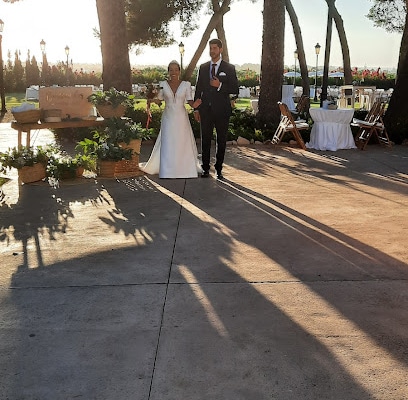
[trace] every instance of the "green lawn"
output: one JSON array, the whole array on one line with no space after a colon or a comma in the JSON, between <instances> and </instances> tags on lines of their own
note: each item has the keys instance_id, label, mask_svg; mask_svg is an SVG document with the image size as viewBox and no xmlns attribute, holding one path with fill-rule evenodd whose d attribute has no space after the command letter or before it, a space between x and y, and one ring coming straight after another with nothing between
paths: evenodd
<instances>
[{"instance_id":1,"label":"green lawn","mask_svg":"<svg viewBox=\"0 0 408 400\"><path fill-rule=\"evenodd\" d=\"M6 107L9 111L12 107L20 105L25 100L25 93L11 93L6 95ZM235 102L235 106L240 109L251 108L251 100L247 98L238 98ZM136 109L146 109L146 99L136 99ZM320 107L320 102L314 102L312 98L309 105L312 107ZM359 103L355 103L355 109L359 109ZM38 106L38 102L34 103ZM155 107L154 103L151 107Z\"/></svg>"},{"instance_id":2,"label":"green lawn","mask_svg":"<svg viewBox=\"0 0 408 400\"><path fill-rule=\"evenodd\" d=\"M25 100L25 93L8 93L10 94L6 94L5 98L6 102L6 108L9 110L13 107L17 106L24 102Z\"/></svg>"}]
</instances>

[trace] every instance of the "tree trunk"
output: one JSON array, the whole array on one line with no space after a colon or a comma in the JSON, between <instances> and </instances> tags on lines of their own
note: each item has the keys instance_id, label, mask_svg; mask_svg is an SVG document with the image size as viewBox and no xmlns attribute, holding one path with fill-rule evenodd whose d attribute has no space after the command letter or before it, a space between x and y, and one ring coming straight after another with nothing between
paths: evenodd
<instances>
[{"instance_id":1,"label":"tree trunk","mask_svg":"<svg viewBox=\"0 0 408 400\"><path fill-rule=\"evenodd\" d=\"M229 62L229 57L228 48L225 31L223 23L223 15L221 19L215 29L216 29L217 35L219 39L223 42L223 51L222 56L223 60ZM212 5L214 13L215 12L219 12L220 10L220 6L218 0L212 0ZM226 2L229 7L231 0L224 0L225 4Z\"/></svg>"},{"instance_id":2,"label":"tree trunk","mask_svg":"<svg viewBox=\"0 0 408 400\"><path fill-rule=\"evenodd\" d=\"M384 121L387 132L391 140L398 144L400 144L408 138L408 103L406 100L406 94L408 90L408 16L407 14L401 45L398 69L398 73L395 88L390 100L387 110L384 117ZM408 8L408 0L406 2Z\"/></svg>"},{"instance_id":3,"label":"tree trunk","mask_svg":"<svg viewBox=\"0 0 408 400\"><path fill-rule=\"evenodd\" d=\"M100 28L101 45L102 55L102 66L103 70L102 74L104 89L107 90L112 87L132 94L131 76L131 72L127 39L126 30L125 5L124 0L96 0L97 10Z\"/></svg>"},{"instance_id":4,"label":"tree trunk","mask_svg":"<svg viewBox=\"0 0 408 400\"><path fill-rule=\"evenodd\" d=\"M299 23L296 13L290 0L286 0L285 3L287 11L291 21L295 38L296 44L296 49L298 53L298 58L300 67L302 82L303 94L309 96L310 94L310 86L308 73L308 69L303 44L303 40Z\"/></svg>"},{"instance_id":5,"label":"tree trunk","mask_svg":"<svg viewBox=\"0 0 408 400\"><path fill-rule=\"evenodd\" d=\"M258 117L262 130L274 130L279 123L280 119L280 111L277 102L281 101L284 64L284 42L285 20L285 0L264 0L263 21L263 33L261 65L261 84L258 109L259 107Z\"/></svg>"},{"instance_id":6,"label":"tree trunk","mask_svg":"<svg viewBox=\"0 0 408 400\"><path fill-rule=\"evenodd\" d=\"M225 13L226 13L230 10L229 5L232 0L224 0L222 4L219 9L219 11L213 14L203 34L200 42L197 49L188 66L185 70L183 77L183 79L188 80L190 79L199 59L207 45L208 41L210 38L211 32L215 29Z\"/></svg>"},{"instance_id":7,"label":"tree trunk","mask_svg":"<svg viewBox=\"0 0 408 400\"><path fill-rule=\"evenodd\" d=\"M352 84L352 79L353 81L351 70L350 53L346 35L342 18L337 9L335 5L335 0L326 0L329 8L329 11L333 18L335 22L338 33L342 51L343 59L344 85L348 85Z\"/></svg>"},{"instance_id":8,"label":"tree trunk","mask_svg":"<svg viewBox=\"0 0 408 400\"><path fill-rule=\"evenodd\" d=\"M322 89L320 97L320 105L322 108L323 102L327 99L328 79L330 60L331 47L332 35L332 30L333 18L331 9L329 6L328 12L326 32L325 55L324 61L324 65L322 81Z\"/></svg>"},{"instance_id":9,"label":"tree trunk","mask_svg":"<svg viewBox=\"0 0 408 400\"><path fill-rule=\"evenodd\" d=\"M223 42L223 46L222 59L226 61L227 62L229 62L229 59L228 46L225 31L223 23L223 18L221 18L221 19L217 25L216 28L217 35L219 39Z\"/></svg>"},{"instance_id":10,"label":"tree trunk","mask_svg":"<svg viewBox=\"0 0 408 400\"><path fill-rule=\"evenodd\" d=\"M403 60L405 60L408 56L408 36L407 25L408 21L406 18L405 27L402 37L400 49L399 58L397 69L397 73L396 80L398 80L398 76L400 71L400 64L401 66ZM406 6L408 10L408 0L406 0Z\"/></svg>"}]
</instances>

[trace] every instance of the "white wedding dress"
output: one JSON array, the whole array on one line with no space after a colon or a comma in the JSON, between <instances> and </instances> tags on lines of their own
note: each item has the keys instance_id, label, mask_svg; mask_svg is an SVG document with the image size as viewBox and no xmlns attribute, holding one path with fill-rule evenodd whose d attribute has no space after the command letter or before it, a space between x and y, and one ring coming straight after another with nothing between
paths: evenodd
<instances>
[{"instance_id":1,"label":"white wedding dress","mask_svg":"<svg viewBox=\"0 0 408 400\"><path fill-rule=\"evenodd\" d=\"M190 82L182 81L174 94L167 81L164 81L159 83L161 88L158 95L158 98L165 101L165 107L162 115L161 128L149 159L146 163L140 163L140 169L149 174L159 174L159 178L198 178L198 173L202 170L199 162L196 142L193 134L185 104L189 100L193 100L191 86Z\"/></svg>"}]
</instances>

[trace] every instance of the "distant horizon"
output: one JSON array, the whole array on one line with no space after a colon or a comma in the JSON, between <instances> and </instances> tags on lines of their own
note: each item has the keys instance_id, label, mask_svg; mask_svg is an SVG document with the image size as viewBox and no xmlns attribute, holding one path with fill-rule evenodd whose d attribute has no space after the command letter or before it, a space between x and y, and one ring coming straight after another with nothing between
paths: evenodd
<instances>
[{"instance_id":1,"label":"distant horizon","mask_svg":"<svg viewBox=\"0 0 408 400\"><path fill-rule=\"evenodd\" d=\"M74 71L78 69L83 68L85 71L90 72L89 70L93 70L98 72L102 72L102 63L74 63ZM235 64L233 63L238 71L243 70L249 69L256 72L256 73L260 73L261 64L257 63L252 63L248 62L243 64ZM167 68L167 65L161 64L131 64L131 68L136 68L140 69L156 67ZM397 71L397 67L381 67L381 70L393 73ZM378 66L364 66L356 68L359 70L367 69L372 70L377 70ZM329 66L329 70L337 70L340 68L333 66ZM324 65L319 65L317 70L323 70ZM309 66L307 70L311 71L315 69L314 65L313 67ZM288 65L284 67L287 67L293 69L295 65ZM96 68L90 68L93 67L99 67L97 71ZM299 66L297 66L297 70L299 70ZM53 62L48 64L53 65Z\"/></svg>"},{"instance_id":2,"label":"distant horizon","mask_svg":"<svg viewBox=\"0 0 408 400\"><path fill-rule=\"evenodd\" d=\"M95 2L80 0L72 0L64 10L63 18L59 18L61 11L61 3L54 0L41 0L41 8L35 0L26 0L12 3L2 3L0 18L4 21L3 40L3 60L9 50L13 55L16 50L21 51L23 60L28 51L40 61L42 57L40 41L44 40L46 44L45 51L49 62L66 62L65 46L69 46L69 59L74 61L74 65L91 64L100 65L102 60L100 39L95 36L94 29L100 29ZM398 64L402 34L388 32L382 28L375 27L373 22L366 17L371 6L368 0L353 0L351 5L349 1L337 2L336 6L342 18L347 37L351 67L388 70L395 70ZM262 59L263 23L263 2L252 2L248 0L235 1L223 19L227 39L229 58L232 63L239 66L246 65L246 60L255 60L254 65L259 65ZM199 17L199 28L187 37L183 37L178 20L169 25L175 42L165 48L154 48L150 46L139 47L137 53L132 49L129 54L131 65L137 67L160 65L167 65L170 60L180 59L179 43L183 42L185 51L183 60L186 65L193 59L211 16L203 12ZM315 46L318 42L321 47L318 62L322 65L325 56L327 19L327 8L321 0L291 0L298 18L302 36L303 47L307 64L315 68L316 62ZM296 46L292 25L286 12L284 44L284 64L291 68L295 63L294 53ZM343 65L342 50L336 29L333 26L330 60L331 69L337 69ZM207 61L209 57L207 49L200 55L197 65ZM51 17L44 22L44 9ZM210 38L216 37L216 32L212 31Z\"/></svg>"}]
</instances>

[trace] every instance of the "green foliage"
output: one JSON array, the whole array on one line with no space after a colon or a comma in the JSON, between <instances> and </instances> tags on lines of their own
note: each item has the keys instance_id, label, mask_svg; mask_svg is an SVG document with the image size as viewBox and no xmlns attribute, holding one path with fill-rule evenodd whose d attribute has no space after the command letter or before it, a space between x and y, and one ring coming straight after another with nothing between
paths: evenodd
<instances>
[{"instance_id":1,"label":"green foliage","mask_svg":"<svg viewBox=\"0 0 408 400\"><path fill-rule=\"evenodd\" d=\"M152 117L147 130L147 135L150 137L157 137L160 131L161 119L163 110L157 106L152 105L150 110ZM146 127L147 123L148 116L146 108L141 108L137 107L137 108L131 110L127 110L126 116L132 119L136 123L140 123L142 127ZM147 103L144 100L143 104Z\"/></svg>"},{"instance_id":2,"label":"green foliage","mask_svg":"<svg viewBox=\"0 0 408 400\"><path fill-rule=\"evenodd\" d=\"M168 73L166 68L159 66L154 67L147 67L143 69L132 69L132 83L139 84L150 84L156 82L162 81L166 79Z\"/></svg>"},{"instance_id":3,"label":"green foliage","mask_svg":"<svg viewBox=\"0 0 408 400\"><path fill-rule=\"evenodd\" d=\"M149 45L155 47L167 46L175 42L170 25L171 21L176 20L181 23L182 35L185 36L197 27L196 20L202 5L206 4L206 0L140 0L133 0L126 3L126 10L129 42L135 45Z\"/></svg>"},{"instance_id":4,"label":"green foliage","mask_svg":"<svg viewBox=\"0 0 408 400\"><path fill-rule=\"evenodd\" d=\"M367 16L371 20L374 22L374 26L380 27L384 28L387 32L394 32L403 33L405 24L405 19L407 10L406 7L406 2L403 0L373 0L374 3L371 7Z\"/></svg>"},{"instance_id":5,"label":"green foliage","mask_svg":"<svg viewBox=\"0 0 408 400\"><path fill-rule=\"evenodd\" d=\"M19 149L18 147L10 148L6 151L0 153L0 172L5 173L8 169L15 168L20 169L26 166L32 166L37 163L47 164L48 160L50 156L54 151L51 146L23 147Z\"/></svg>"},{"instance_id":6,"label":"green foliage","mask_svg":"<svg viewBox=\"0 0 408 400\"><path fill-rule=\"evenodd\" d=\"M93 131L93 139L85 138L77 144L76 149L80 151L80 154L87 156L94 157L100 160L109 160L114 161L127 160L131 159L133 150L130 148L125 148L120 145L120 143L129 143L131 139L141 139L147 135L148 131L142 128L140 124L136 123L130 119L112 118L107 122L107 126L98 128Z\"/></svg>"},{"instance_id":7,"label":"green foliage","mask_svg":"<svg viewBox=\"0 0 408 400\"><path fill-rule=\"evenodd\" d=\"M263 140L261 134L256 130L257 126L256 116L248 109L241 110L241 109L234 108L230 120L228 134L228 140L236 140L240 136L245 138L249 140L253 139L256 140Z\"/></svg>"},{"instance_id":8,"label":"green foliage","mask_svg":"<svg viewBox=\"0 0 408 400\"><path fill-rule=\"evenodd\" d=\"M128 106L133 106L135 96L128 93L124 91L120 91L114 88L110 88L109 90L103 91L98 91L93 93L88 97L88 101L95 105L110 105L114 107L121 105Z\"/></svg>"},{"instance_id":9,"label":"green foliage","mask_svg":"<svg viewBox=\"0 0 408 400\"><path fill-rule=\"evenodd\" d=\"M116 143L111 142L107 136L101 135L96 131L93 139L86 138L78 143L76 149L80 151L83 155L91 157L95 157L96 159L103 160L119 161L122 160L130 160L132 156L132 149L129 148L127 149L120 146Z\"/></svg>"},{"instance_id":10,"label":"green foliage","mask_svg":"<svg viewBox=\"0 0 408 400\"><path fill-rule=\"evenodd\" d=\"M142 127L141 122L135 122L130 118L110 118L107 123L103 131L110 139L113 142L119 143L124 142L128 145L131 139L150 139L150 133L148 129Z\"/></svg>"},{"instance_id":11,"label":"green foliage","mask_svg":"<svg viewBox=\"0 0 408 400\"><path fill-rule=\"evenodd\" d=\"M239 83L240 86L253 87L257 86L261 83L259 83L260 76L254 71L247 69L245 70L238 70L237 72L237 76Z\"/></svg>"},{"instance_id":12,"label":"green foliage","mask_svg":"<svg viewBox=\"0 0 408 400\"><path fill-rule=\"evenodd\" d=\"M47 166L47 176L55 181L65 178L73 178L77 175L77 170L81 167L87 170L92 171L96 171L96 157L87 155L77 154L73 156L61 153L57 153L52 155L48 161Z\"/></svg>"}]
</instances>

